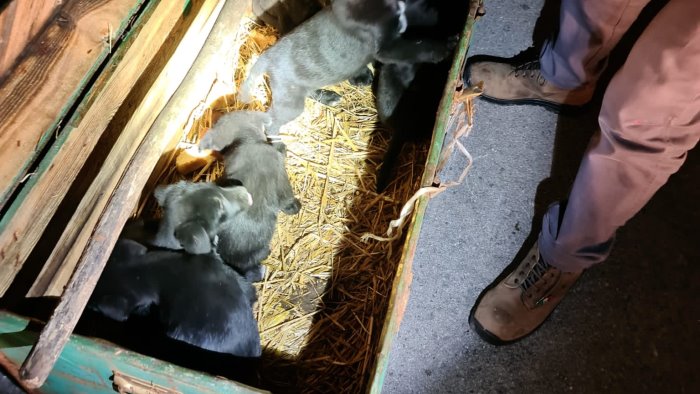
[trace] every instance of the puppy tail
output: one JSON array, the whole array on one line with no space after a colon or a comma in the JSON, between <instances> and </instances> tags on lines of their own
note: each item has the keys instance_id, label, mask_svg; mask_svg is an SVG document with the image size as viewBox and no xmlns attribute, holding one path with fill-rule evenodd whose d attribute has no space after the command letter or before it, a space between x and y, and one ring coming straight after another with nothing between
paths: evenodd
<instances>
[{"instance_id":1,"label":"puppy tail","mask_svg":"<svg viewBox=\"0 0 700 394\"><path fill-rule=\"evenodd\" d=\"M267 68L267 57L263 55L256 62L251 69L248 76L241 84L238 95L239 101L245 104L248 104L252 102L254 97L254 90L256 86L256 83L266 70Z\"/></svg>"}]
</instances>

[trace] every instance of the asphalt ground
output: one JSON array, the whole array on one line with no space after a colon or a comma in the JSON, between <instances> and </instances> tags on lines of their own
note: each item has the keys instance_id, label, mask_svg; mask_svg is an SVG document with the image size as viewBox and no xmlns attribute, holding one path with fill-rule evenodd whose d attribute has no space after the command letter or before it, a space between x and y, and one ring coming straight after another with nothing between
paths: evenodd
<instances>
[{"instance_id":1,"label":"asphalt ground","mask_svg":"<svg viewBox=\"0 0 700 394\"><path fill-rule=\"evenodd\" d=\"M598 103L575 115L558 115L536 106L504 106L477 100L473 133L464 141L475 162L464 184L438 195L429 204L413 265L413 281L406 313L393 346L383 393L554 393L567 392L586 393L619 392L680 393L700 392L700 297L700 208L700 153L692 150L684 166L639 214L618 232L614 250L607 262L588 270L543 326L531 336L515 344L498 347L486 343L468 326L468 314L479 294L510 264L525 242L534 239L545 207L568 194L587 143L597 129ZM556 2L504 0L486 2L486 15L476 23L469 55L484 54L509 57L539 43L556 25ZM442 180L457 178L466 161L455 153ZM626 44L633 42L633 33L614 54L624 60Z\"/></svg>"}]
</instances>

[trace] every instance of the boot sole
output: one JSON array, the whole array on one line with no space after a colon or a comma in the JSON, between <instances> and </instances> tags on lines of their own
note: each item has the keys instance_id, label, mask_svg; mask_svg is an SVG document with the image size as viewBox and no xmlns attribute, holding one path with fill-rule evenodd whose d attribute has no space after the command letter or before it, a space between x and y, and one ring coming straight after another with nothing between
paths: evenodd
<instances>
[{"instance_id":1,"label":"boot sole","mask_svg":"<svg viewBox=\"0 0 700 394\"><path fill-rule=\"evenodd\" d=\"M556 308L556 306L550 314L537 327L527 334L518 338L510 340L503 340L498 337L486 329L475 319L474 315L476 308L480 301L481 297L479 298L470 312L468 320L470 326L481 338L481 339L490 344L497 346L509 345L520 341L526 338L538 330L550 317Z\"/></svg>"},{"instance_id":2,"label":"boot sole","mask_svg":"<svg viewBox=\"0 0 700 394\"><path fill-rule=\"evenodd\" d=\"M507 100L495 98L481 94L480 98L493 103L506 106L531 105L534 105L542 107L555 114L572 115L576 115L584 111L587 105L587 104L579 106L560 104L538 99L515 99ZM467 82L471 85L471 81Z\"/></svg>"}]
</instances>

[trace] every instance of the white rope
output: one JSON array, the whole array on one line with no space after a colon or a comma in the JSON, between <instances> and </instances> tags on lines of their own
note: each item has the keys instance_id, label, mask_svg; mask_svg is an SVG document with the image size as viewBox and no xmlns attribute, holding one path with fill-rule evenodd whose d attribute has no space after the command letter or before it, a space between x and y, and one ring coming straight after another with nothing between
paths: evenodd
<instances>
[{"instance_id":1,"label":"white rope","mask_svg":"<svg viewBox=\"0 0 700 394\"><path fill-rule=\"evenodd\" d=\"M479 95L482 91L480 86L475 86L469 90L460 92L455 98L457 104L451 112L450 119L447 129L451 130L456 124L458 128L455 132L453 138L445 148L449 152L453 151L455 146L467 158L467 164L456 181L444 183L439 186L430 186L421 188L415 192L413 196L404 204L397 219L391 221L386 232L386 237L379 236L371 233L366 233L361 236L361 241L366 242L371 239L382 242L388 242L396 240L401 236L407 220L414 210L416 201L423 196L428 196L428 198L432 198L450 188L461 184L465 179L473 164L473 157L459 139L469 137L473 124L473 113L471 99Z\"/></svg>"}]
</instances>

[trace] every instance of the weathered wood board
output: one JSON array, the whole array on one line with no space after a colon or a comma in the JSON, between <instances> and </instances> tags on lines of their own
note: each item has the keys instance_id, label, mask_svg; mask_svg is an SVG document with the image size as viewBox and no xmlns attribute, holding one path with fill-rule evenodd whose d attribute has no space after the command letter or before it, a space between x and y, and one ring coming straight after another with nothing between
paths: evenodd
<instances>
[{"instance_id":1,"label":"weathered wood board","mask_svg":"<svg viewBox=\"0 0 700 394\"><path fill-rule=\"evenodd\" d=\"M186 29L187 33L170 60L167 67L161 72L161 76L153 86L158 87L158 80L165 84L183 80L184 72L177 72L179 67L183 67L183 56L189 56L190 65L201 47L203 38L207 38L206 43L194 64L187 74L186 82L179 85L175 96L158 116L152 125L143 119L151 119L144 114L161 95L150 91L131 119L149 131L133 157L122 158L136 142L128 141L129 134L114 147L110 155L115 160L112 165L126 167L123 173L110 165L110 157L104 167L107 171L103 172L96 181L113 188L111 182L117 183L115 191L95 190L96 204L92 211L84 212L79 211L80 220L86 220L86 225L68 229L66 234L70 236L79 235L78 241L70 252L68 262L77 259L77 266L67 285L60 302L20 370L21 379L29 387L38 387L42 385L76 324L82 312L123 226L132 211L127 208L136 205L142 189L155 165L168 143L182 128L189 116L189 112L182 110L200 99L203 90L206 97L207 82L211 83L216 80L219 64L227 64L223 59L236 50L226 43L237 30L238 22L243 13L245 3L232 1L206 0L198 7L192 24ZM137 127L130 132L144 132ZM87 204L93 204L87 195Z\"/></svg>"},{"instance_id":2,"label":"weathered wood board","mask_svg":"<svg viewBox=\"0 0 700 394\"><path fill-rule=\"evenodd\" d=\"M37 35L48 21L61 2L60 0L13 0L8 2L0 12L0 79L9 70L30 41Z\"/></svg>"},{"instance_id":3,"label":"weathered wood board","mask_svg":"<svg viewBox=\"0 0 700 394\"><path fill-rule=\"evenodd\" d=\"M201 48L224 2L223 0L204 0L192 24L179 26L177 31L173 31L172 37L180 37L186 31L182 40L154 83L146 94L147 99L142 101L124 128L97 176L90 186L67 227L36 281L28 296L39 296L43 295L62 296L64 288L70 278L100 216L105 209L111 195L110 191L114 190L144 136L179 85L195 59L197 48ZM124 203L111 209L119 209L130 212L130 207ZM184 117L189 113L179 108L179 113ZM119 233L120 229L114 228L115 233ZM141 190L135 187L135 193ZM156 152L159 157L161 152Z\"/></svg>"},{"instance_id":4,"label":"weathered wood board","mask_svg":"<svg viewBox=\"0 0 700 394\"><path fill-rule=\"evenodd\" d=\"M0 82L0 208L4 207L9 197L26 175L36 156L50 139L54 130L111 50L111 46L127 27L131 18L145 0L67 0L35 39L28 43L22 55L7 78Z\"/></svg>"},{"instance_id":5,"label":"weathered wood board","mask_svg":"<svg viewBox=\"0 0 700 394\"><path fill-rule=\"evenodd\" d=\"M0 294L4 292L22 266L59 206L63 197L118 111L120 116L129 117L140 103L127 101L135 90L147 90L164 65L160 50L165 46L175 45L183 36L170 35L174 30L191 24L204 1L177 0L159 2L122 59L114 59L113 71L79 121L68 126L53 148L50 156L37 172L35 182L30 189L22 191L11 211L0 220ZM156 62L159 67L151 67Z\"/></svg>"}]
</instances>

